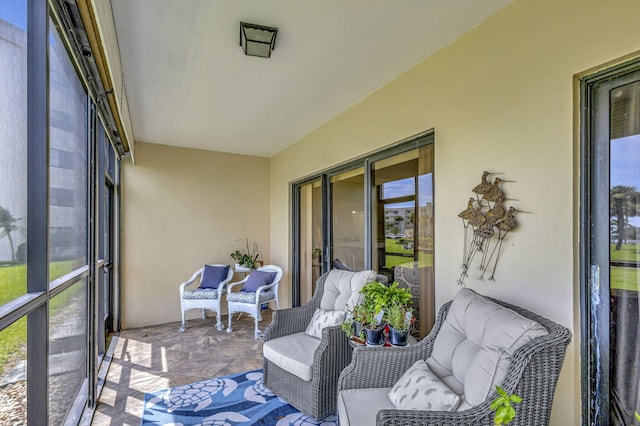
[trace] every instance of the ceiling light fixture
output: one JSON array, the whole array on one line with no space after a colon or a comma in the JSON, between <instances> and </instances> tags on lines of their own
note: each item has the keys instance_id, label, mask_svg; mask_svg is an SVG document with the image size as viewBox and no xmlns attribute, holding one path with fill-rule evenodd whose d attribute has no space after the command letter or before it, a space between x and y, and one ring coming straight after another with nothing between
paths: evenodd
<instances>
[{"instance_id":1,"label":"ceiling light fixture","mask_svg":"<svg viewBox=\"0 0 640 426\"><path fill-rule=\"evenodd\" d=\"M245 55L269 58L273 49L274 51L276 37L278 30L277 28L270 27L247 23L240 22L240 45L243 49Z\"/></svg>"}]
</instances>

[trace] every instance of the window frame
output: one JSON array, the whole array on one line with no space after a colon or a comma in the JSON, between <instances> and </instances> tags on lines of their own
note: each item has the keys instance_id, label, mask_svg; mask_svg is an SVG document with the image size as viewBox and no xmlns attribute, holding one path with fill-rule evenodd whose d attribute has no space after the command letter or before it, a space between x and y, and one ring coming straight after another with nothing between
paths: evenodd
<instances>
[{"instance_id":1,"label":"window frame","mask_svg":"<svg viewBox=\"0 0 640 426\"><path fill-rule=\"evenodd\" d=\"M371 269L372 263L372 203L371 186L373 170L373 163L415 149L434 144L435 134L434 129L430 129L380 149L354 158L311 174L290 183L290 202L292 218L290 232L292 236L290 252L292 269L292 306L300 306L300 276L301 272L300 221L300 188L317 180L321 180L322 202L322 251L321 274L330 270L332 239L331 219L332 215L331 202L331 178L342 173L362 167L364 171L364 209L365 225L363 242L364 246L364 269Z\"/></svg>"}]
</instances>

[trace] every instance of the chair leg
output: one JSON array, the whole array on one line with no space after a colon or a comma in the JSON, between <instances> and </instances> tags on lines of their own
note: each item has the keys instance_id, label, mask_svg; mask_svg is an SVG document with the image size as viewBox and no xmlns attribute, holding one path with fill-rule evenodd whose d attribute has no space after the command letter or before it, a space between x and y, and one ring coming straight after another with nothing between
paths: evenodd
<instances>
[{"instance_id":1,"label":"chair leg","mask_svg":"<svg viewBox=\"0 0 640 426\"><path fill-rule=\"evenodd\" d=\"M186 326L185 314L184 310L181 309L181 327L179 328L179 332L183 332L186 331L187 327Z\"/></svg>"},{"instance_id":2,"label":"chair leg","mask_svg":"<svg viewBox=\"0 0 640 426\"><path fill-rule=\"evenodd\" d=\"M226 331L227 333L231 333L233 331L232 328L231 324L232 320L232 316L233 312L230 310L228 310L228 326Z\"/></svg>"},{"instance_id":3,"label":"chair leg","mask_svg":"<svg viewBox=\"0 0 640 426\"><path fill-rule=\"evenodd\" d=\"M262 336L262 334L259 329L259 321L258 319L260 315L259 314L259 309L256 316L255 314L254 320L255 324L255 333L254 331L255 336L254 336L256 340L261 338Z\"/></svg>"},{"instance_id":4,"label":"chair leg","mask_svg":"<svg viewBox=\"0 0 640 426\"><path fill-rule=\"evenodd\" d=\"M255 317L257 320L258 321L262 321L261 308L262 304L260 303L255 306L255 313L256 313ZM256 327L257 329L257 326Z\"/></svg>"},{"instance_id":5,"label":"chair leg","mask_svg":"<svg viewBox=\"0 0 640 426\"><path fill-rule=\"evenodd\" d=\"M221 320L221 314L219 308L216 312L216 328L219 332L220 331L224 329L224 327Z\"/></svg>"}]
</instances>

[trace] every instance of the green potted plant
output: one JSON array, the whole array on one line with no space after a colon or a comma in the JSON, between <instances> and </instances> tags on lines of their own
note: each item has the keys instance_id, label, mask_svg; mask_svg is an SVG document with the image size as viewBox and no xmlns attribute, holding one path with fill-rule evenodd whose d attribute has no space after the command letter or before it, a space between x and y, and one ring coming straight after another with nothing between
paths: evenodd
<instances>
[{"instance_id":1,"label":"green potted plant","mask_svg":"<svg viewBox=\"0 0 640 426\"><path fill-rule=\"evenodd\" d=\"M249 245L248 238L245 238L245 249L237 249L229 255L236 261L236 269L242 267L250 269L259 267L262 263L260 259L261 255L260 251L258 249L257 243L253 242L252 250L249 249Z\"/></svg>"},{"instance_id":2,"label":"green potted plant","mask_svg":"<svg viewBox=\"0 0 640 426\"><path fill-rule=\"evenodd\" d=\"M354 328L354 324L362 324L362 332L366 338L367 344L371 346L378 346L384 343L383 335L384 323L390 321L389 312L393 315L407 317L407 312L410 323L412 317L409 307L413 297L408 289L399 287L397 281L388 286L377 281L372 281L364 285L360 292L362 296L360 303L349 310L347 315L348 319L343 326L343 330L349 337L361 335ZM404 328L401 326L402 320L397 320L396 324L400 330ZM406 328L408 332L409 324Z\"/></svg>"},{"instance_id":3,"label":"green potted plant","mask_svg":"<svg viewBox=\"0 0 640 426\"><path fill-rule=\"evenodd\" d=\"M396 302L388 306L385 312L385 317L386 321L389 326L389 342L394 346L406 346L407 344L408 334L413 320L412 309L404 304Z\"/></svg>"},{"instance_id":4,"label":"green potted plant","mask_svg":"<svg viewBox=\"0 0 640 426\"><path fill-rule=\"evenodd\" d=\"M380 309L374 297L365 295L360 304L360 310L362 321L362 327L366 340L366 344L369 346L379 346L385 343L383 334L384 328L382 324L382 317L384 313L382 309Z\"/></svg>"},{"instance_id":5,"label":"green potted plant","mask_svg":"<svg viewBox=\"0 0 640 426\"><path fill-rule=\"evenodd\" d=\"M345 321L342 325L342 330L348 337L361 343L364 343L364 337L362 329L363 324L363 320L366 314L360 304L357 304L351 308L347 307L346 313L346 317Z\"/></svg>"}]
</instances>

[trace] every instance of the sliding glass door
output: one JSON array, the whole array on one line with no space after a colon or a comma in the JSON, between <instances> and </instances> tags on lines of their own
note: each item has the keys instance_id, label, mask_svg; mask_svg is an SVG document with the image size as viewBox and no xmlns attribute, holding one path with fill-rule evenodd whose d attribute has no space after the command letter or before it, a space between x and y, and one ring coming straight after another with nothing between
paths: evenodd
<instances>
[{"instance_id":1,"label":"sliding glass door","mask_svg":"<svg viewBox=\"0 0 640 426\"><path fill-rule=\"evenodd\" d=\"M372 232L374 249L372 253L374 269L387 276L390 281L395 281L410 289L413 295L413 309L417 320L412 333L417 337L424 337L426 330L430 330L433 324L434 314L433 251L433 145L427 145L377 161L372 164L373 177L372 182Z\"/></svg>"},{"instance_id":2,"label":"sliding glass door","mask_svg":"<svg viewBox=\"0 0 640 426\"><path fill-rule=\"evenodd\" d=\"M414 296L414 308L418 320L413 334L422 338L431 328L434 316L433 265L433 134L431 132L357 159L293 185L294 237L293 252L293 305L304 304L311 298L318 275L332 268L343 268L353 270L373 269L387 276L390 282L397 281L401 286L410 288Z\"/></svg>"},{"instance_id":3,"label":"sliding glass door","mask_svg":"<svg viewBox=\"0 0 640 426\"><path fill-rule=\"evenodd\" d=\"M350 269L357 270L365 270L365 251L364 238L365 234L364 171L362 167L354 169L331 176L330 180L331 240L331 262L338 262Z\"/></svg>"},{"instance_id":4,"label":"sliding glass door","mask_svg":"<svg viewBox=\"0 0 640 426\"><path fill-rule=\"evenodd\" d=\"M583 353L588 361L584 366L583 396L585 416L592 425L640 425L640 166L640 63L636 63L597 77L582 86L588 113L584 118L588 129L583 161L584 189L583 233L585 244L583 248L583 335Z\"/></svg>"}]
</instances>

